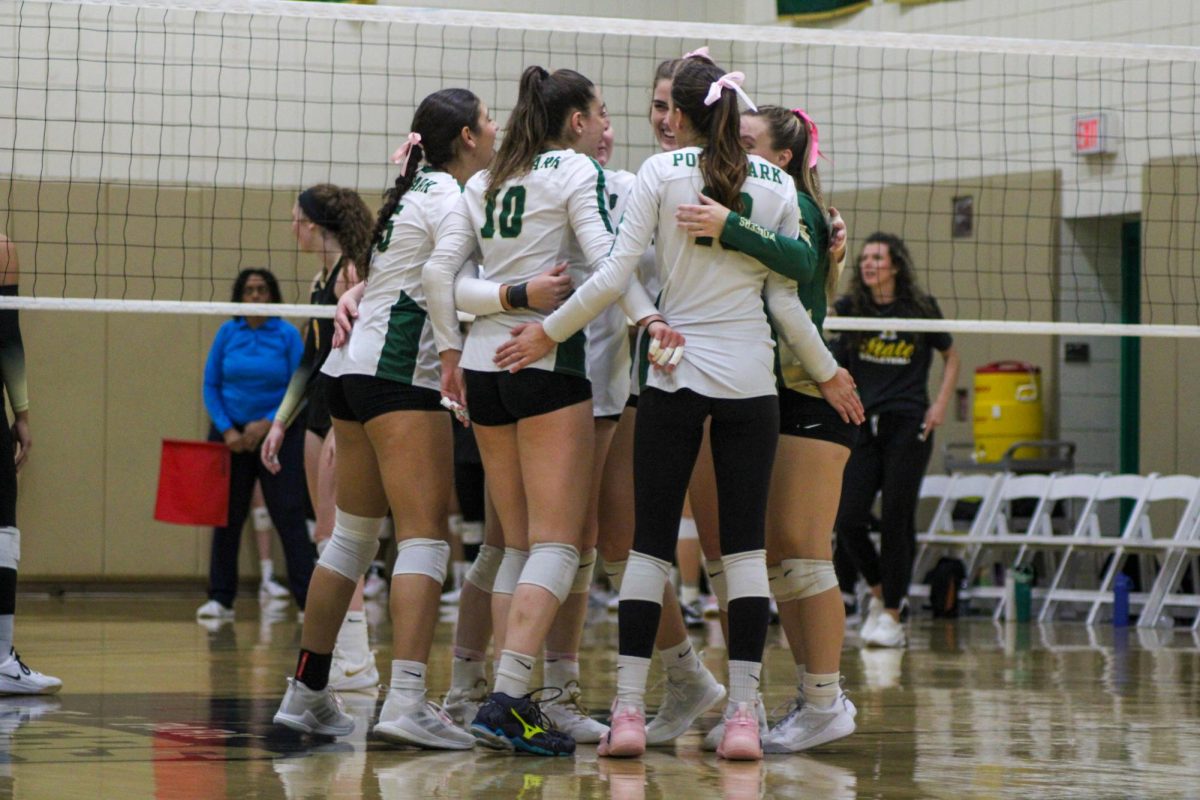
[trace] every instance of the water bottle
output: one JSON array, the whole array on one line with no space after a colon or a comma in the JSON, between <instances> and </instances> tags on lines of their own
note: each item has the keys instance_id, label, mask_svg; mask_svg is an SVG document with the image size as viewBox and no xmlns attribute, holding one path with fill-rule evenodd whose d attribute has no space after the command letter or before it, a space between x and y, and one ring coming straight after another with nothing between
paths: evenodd
<instances>
[{"instance_id":1,"label":"water bottle","mask_svg":"<svg viewBox=\"0 0 1200 800\"><path fill-rule=\"evenodd\" d=\"M1115 627L1125 627L1129 625L1129 604L1132 587L1132 579L1124 573L1120 573L1115 577L1113 592L1113 611L1112 622Z\"/></svg>"},{"instance_id":2,"label":"water bottle","mask_svg":"<svg viewBox=\"0 0 1200 800\"><path fill-rule=\"evenodd\" d=\"M1016 618L1017 622L1029 622L1031 618L1033 570L1030 566L1019 566L1012 569L1014 580L1014 594Z\"/></svg>"}]
</instances>

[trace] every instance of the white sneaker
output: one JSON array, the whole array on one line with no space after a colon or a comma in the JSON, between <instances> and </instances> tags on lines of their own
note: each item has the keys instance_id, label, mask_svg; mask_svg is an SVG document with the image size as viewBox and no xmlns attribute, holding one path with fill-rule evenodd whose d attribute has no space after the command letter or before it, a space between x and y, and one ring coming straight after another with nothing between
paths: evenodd
<instances>
[{"instance_id":1,"label":"white sneaker","mask_svg":"<svg viewBox=\"0 0 1200 800\"><path fill-rule=\"evenodd\" d=\"M288 688L273 719L274 723L305 733L329 736L346 736L353 732L355 726L354 719L343 711L340 699L332 689L314 690L293 678L288 678Z\"/></svg>"},{"instance_id":2,"label":"white sneaker","mask_svg":"<svg viewBox=\"0 0 1200 800\"><path fill-rule=\"evenodd\" d=\"M363 593L366 599L372 599L386 597L390 587L387 579L383 572L383 566L373 564L365 577Z\"/></svg>"},{"instance_id":3,"label":"white sneaker","mask_svg":"<svg viewBox=\"0 0 1200 800\"><path fill-rule=\"evenodd\" d=\"M480 678L471 689L463 689L451 687L443 700L442 709L456 724L465 727L472 722L480 706L486 699L489 693L488 682Z\"/></svg>"},{"instance_id":4,"label":"white sneaker","mask_svg":"<svg viewBox=\"0 0 1200 800\"><path fill-rule=\"evenodd\" d=\"M376 688L379 684L379 675L373 651L369 650L359 658L352 657L339 647L335 645L329 676L329 687L338 692L364 690Z\"/></svg>"},{"instance_id":5,"label":"white sneaker","mask_svg":"<svg viewBox=\"0 0 1200 800\"><path fill-rule=\"evenodd\" d=\"M563 694L553 701L543 703L541 710L554 726L560 731L569 735L579 744L596 744L609 732L609 727L592 718L583 700L580 685L575 681L569 681L563 689Z\"/></svg>"},{"instance_id":6,"label":"white sneaker","mask_svg":"<svg viewBox=\"0 0 1200 800\"><path fill-rule=\"evenodd\" d=\"M711 594L703 596L702 601L702 610L705 617L716 618L720 616L720 608L716 596Z\"/></svg>"},{"instance_id":7,"label":"white sneaker","mask_svg":"<svg viewBox=\"0 0 1200 800\"><path fill-rule=\"evenodd\" d=\"M855 729L856 709L844 692L840 691L833 705L827 709L819 709L800 699L791 712L778 722L763 739L763 750L768 753L794 753L809 749L850 735Z\"/></svg>"},{"instance_id":8,"label":"white sneaker","mask_svg":"<svg viewBox=\"0 0 1200 800\"><path fill-rule=\"evenodd\" d=\"M721 721L706 734L702 743L702 749L709 752L716 752L724 739L725 725L725 717L723 713ZM759 693L756 705L756 711L758 719L760 739L764 739L769 731L766 714L761 693Z\"/></svg>"},{"instance_id":9,"label":"white sneaker","mask_svg":"<svg viewBox=\"0 0 1200 800\"><path fill-rule=\"evenodd\" d=\"M866 617L860 630L860 637L865 643L882 616L886 616L882 600L872 595L871 594L867 610Z\"/></svg>"},{"instance_id":10,"label":"white sneaker","mask_svg":"<svg viewBox=\"0 0 1200 800\"><path fill-rule=\"evenodd\" d=\"M904 626L893 618L890 614L884 613L872 628L864 637L864 641L867 646L902 648L906 646L906 634Z\"/></svg>"},{"instance_id":11,"label":"white sneaker","mask_svg":"<svg viewBox=\"0 0 1200 800\"><path fill-rule=\"evenodd\" d=\"M259 596L275 599L285 599L290 597L290 591L284 586L273 579L268 579L261 582L259 588Z\"/></svg>"},{"instance_id":12,"label":"white sneaker","mask_svg":"<svg viewBox=\"0 0 1200 800\"><path fill-rule=\"evenodd\" d=\"M379 720L373 729L374 735L388 741L431 749L456 750L468 750L473 748L476 740L473 735L455 725L451 718L438 705L427 701L414 706L405 706L397 692L389 692L381 711Z\"/></svg>"},{"instance_id":13,"label":"white sneaker","mask_svg":"<svg viewBox=\"0 0 1200 800\"><path fill-rule=\"evenodd\" d=\"M214 599L206 602L197 609L196 614L197 619L233 620L235 615L234 609L225 606Z\"/></svg>"},{"instance_id":14,"label":"white sneaker","mask_svg":"<svg viewBox=\"0 0 1200 800\"><path fill-rule=\"evenodd\" d=\"M697 718L722 701L726 695L725 687L719 683L705 666L692 680L682 681L667 680L664 698L656 715L646 726L646 744L650 746L669 743L685 732Z\"/></svg>"},{"instance_id":15,"label":"white sneaker","mask_svg":"<svg viewBox=\"0 0 1200 800\"><path fill-rule=\"evenodd\" d=\"M45 675L30 668L22 661L15 649L10 649L10 653L0 664L0 695L40 695L56 693L62 688L62 681L55 677Z\"/></svg>"}]
</instances>

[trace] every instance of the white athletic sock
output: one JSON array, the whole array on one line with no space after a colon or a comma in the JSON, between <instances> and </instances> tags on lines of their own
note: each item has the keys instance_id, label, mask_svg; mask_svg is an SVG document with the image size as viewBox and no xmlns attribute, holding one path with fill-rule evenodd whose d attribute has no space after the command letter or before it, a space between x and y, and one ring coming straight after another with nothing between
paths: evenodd
<instances>
[{"instance_id":1,"label":"white athletic sock","mask_svg":"<svg viewBox=\"0 0 1200 800\"><path fill-rule=\"evenodd\" d=\"M681 605L690 605L696 602L699 598L699 588L698 584L694 584L682 583L680 590L680 601Z\"/></svg>"},{"instance_id":2,"label":"white athletic sock","mask_svg":"<svg viewBox=\"0 0 1200 800\"><path fill-rule=\"evenodd\" d=\"M368 629L364 612L360 611L352 611L347 613L337 635L336 642L337 647L348 656L360 660L366 657L370 651Z\"/></svg>"},{"instance_id":3,"label":"white athletic sock","mask_svg":"<svg viewBox=\"0 0 1200 800\"><path fill-rule=\"evenodd\" d=\"M407 706L415 706L424 702L426 697L426 665L420 662L404 660L393 660L390 688L402 698Z\"/></svg>"},{"instance_id":4,"label":"white athletic sock","mask_svg":"<svg viewBox=\"0 0 1200 800\"><path fill-rule=\"evenodd\" d=\"M496 672L495 691L505 694L511 697L520 697L528 693L529 685L538 658L505 649L502 653Z\"/></svg>"},{"instance_id":5,"label":"white athletic sock","mask_svg":"<svg viewBox=\"0 0 1200 800\"><path fill-rule=\"evenodd\" d=\"M617 698L620 702L630 704L640 709L645 709L645 691L652 659L632 656L619 655L617 661L618 665L617 680Z\"/></svg>"},{"instance_id":6,"label":"white athletic sock","mask_svg":"<svg viewBox=\"0 0 1200 800\"><path fill-rule=\"evenodd\" d=\"M548 687L563 689L573 680L578 685L580 676L580 668L578 660L578 654L547 651L544 653L543 680L544 684Z\"/></svg>"},{"instance_id":7,"label":"white athletic sock","mask_svg":"<svg viewBox=\"0 0 1200 800\"><path fill-rule=\"evenodd\" d=\"M480 679L486 681L486 653L455 647L453 653L451 677L451 688L466 691L472 691Z\"/></svg>"},{"instance_id":8,"label":"white athletic sock","mask_svg":"<svg viewBox=\"0 0 1200 800\"><path fill-rule=\"evenodd\" d=\"M815 674L806 672L803 677L803 688L806 704L810 704L819 709L828 709L832 707L837 699L840 688L840 672L825 674Z\"/></svg>"},{"instance_id":9,"label":"white athletic sock","mask_svg":"<svg viewBox=\"0 0 1200 800\"><path fill-rule=\"evenodd\" d=\"M761 663L731 660L728 662L729 672L729 701L733 703L747 702L752 703L756 701L760 690Z\"/></svg>"},{"instance_id":10,"label":"white athletic sock","mask_svg":"<svg viewBox=\"0 0 1200 800\"><path fill-rule=\"evenodd\" d=\"M670 680L677 681L686 681L693 678L701 672L702 666L694 647L689 638L686 638L676 646L666 648L658 651L660 661Z\"/></svg>"},{"instance_id":11,"label":"white athletic sock","mask_svg":"<svg viewBox=\"0 0 1200 800\"><path fill-rule=\"evenodd\" d=\"M273 561L270 559L260 560L260 568L261 582L264 584L270 583L273 577Z\"/></svg>"}]
</instances>

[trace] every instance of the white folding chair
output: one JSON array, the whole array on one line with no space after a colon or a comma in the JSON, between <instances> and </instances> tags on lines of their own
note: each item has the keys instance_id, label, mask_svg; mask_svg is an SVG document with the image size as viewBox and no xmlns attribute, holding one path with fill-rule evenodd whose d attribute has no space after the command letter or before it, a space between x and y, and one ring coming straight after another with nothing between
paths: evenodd
<instances>
[{"instance_id":1,"label":"white folding chair","mask_svg":"<svg viewBox=\"0 0 1200 800\"><path fill-rule=\"evenodd\" d=\"M1173 495L1168 498L1187 502L1170 540L1153 540L1161 552L1162 562L1138 620L1138 628L1154 628L1167 607L1197 609L1193 627L1200 627L1200 592L1177 593L1177 588L1186 570L1191 566L1193 586L1200 585L1200 477L1176 475L1159 478L1152 490L1151 499L1169 489Z\"/></svg>"},{"instance_id":2,"label":"white folding chair","mask_svg":"<svg viewBox=\"0 0 1200 800\"><path fill-rule=\"evenodd\" d=\"M917 582L927 569L931 553L935 548L964 549L968 575L970 575L980 544L990 524L996 503L997 489L1003 482L1006 476L1002 474L973 474L955 473L944 483L939 481L927 487L923 481L922 490L926 497L934 497L939 491L941 499L926 531L917 535L918 549L914 562L911 593L922 597L928 593L928 587ZM980 504L967 529L960 533L953 518L954 507L958 501L979 498Z\"/></svg>"},{"instance_id":3,"label":"white folding chair","mask_svg":"<svg viewBox=\"0 0 1200 800\"><path fill-rule=\"evenodd\" d=\"M1050 515L1053 510L1052 504L1048 504L1047 498L1056 476L1043 474L1014 475L1009 474L998 488L998 495L989 520L985 521L976 562L986 562L985 552L999 548L1010 549L1020 542L1016 564L1021 563L1026 546L1023 540L1027 536L1043 531L1047 534L1052 533ZM993 599L997 601L993 617L998 620L1002 614L1004 595L1004 586L974 586L972 590L972 599ZM1034 506L1030 515L1023 519L1023 529L1019 528L1013 508L1018 501L1032 501ZM1005 559L1004 568L1011 567L1010 563Z\"/></svg>"},{"instance_id":4,"label":"white folding chair","mask_svg":"<svg viewBox=\"0 0 1200 800\"><path fill-rule=\"evenodd\" d=\"M1045 594L1045 598L1038 621L1050 621L1060 602L1092 602L1100 596L1097 589L1068 587L1077 564L1077 557L1084 552L1114 552L1122 540L1128 538L1136 528L1143 524L1144 508L1150 488L1158 474L1147 476L1123 474L1103 476L1100 480L1090 506L1081 515L1070 537L1051 537L1050 541L1040 536L1035 538L1040 546L1064 546L1063 554L1053 579ZM1135 504L1124 527L1117 536L1104 536L1100 525L1099 503L1115 500L1130 500ZM1144 602L1145 597L1143 593L1138 599Z\"/></svg>"}]
</instances>

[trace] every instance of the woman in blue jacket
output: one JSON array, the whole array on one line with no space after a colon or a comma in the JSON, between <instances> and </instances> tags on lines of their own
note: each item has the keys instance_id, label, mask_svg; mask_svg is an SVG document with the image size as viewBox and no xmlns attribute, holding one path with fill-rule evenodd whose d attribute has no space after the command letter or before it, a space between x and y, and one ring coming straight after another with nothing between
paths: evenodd
<instances>
[{"instance_id":1,"label":"woman in blue jacket","mask_svg":"<svg viewBox=\"0 0 1200 800\"><path fill-rule=\"evenodd\" d=\"M281 469L274 474L261 464L258 451L301 357L304 345L296 328L277 317L239 316L221 325L209 353L204 376L204 402L212 422L209 440L224 441L231 451L229 512L226 526L214 529L207 602L196 611L199 619L232 620L238 581L238 555L241 535L256 481L260 481L268 511L281 538L287 566L289 587L299 607L303 610L316 553L307 535L304 505L303 429L294 425L285 436L278 455ZM234 283L232 302L279 303L282 299L277 281L269 269L243 269Z\"/></svg>"}]
</instances>

